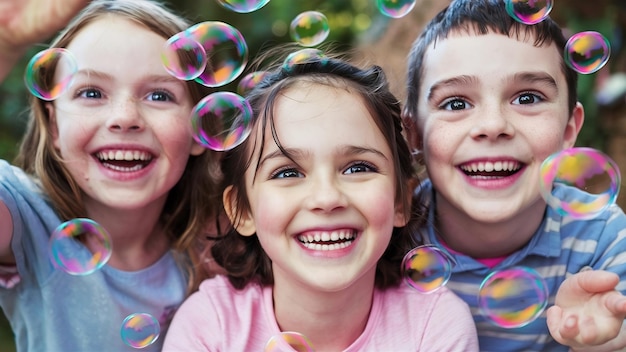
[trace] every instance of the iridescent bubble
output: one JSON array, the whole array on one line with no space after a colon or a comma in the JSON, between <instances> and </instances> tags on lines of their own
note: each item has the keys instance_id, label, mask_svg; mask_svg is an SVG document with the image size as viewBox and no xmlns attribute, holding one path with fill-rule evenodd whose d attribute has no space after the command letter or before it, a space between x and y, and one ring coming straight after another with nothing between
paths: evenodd
<instances>
[{"instance_id":1,"label":"iridescent bubble","mask_svg":"<svg viewBox=\"0 0 626 352\"><path fill-rule=\"evenodd\" d=\"M242 97L234 93L228 92L217 92L209 95L203 99L194 107L191 117L193 136L196 141L206 148L216 151L225 151L233 148L240 144L247 138L251 131L251 127L252 110L248 102Z\"/></svg>"},{"instance_id":2,"label":"iridescent bubble","mask_svg":"<svg viewBox=\"0 0 626 352\"><path fill-rule=\"evenodd\" d=\"M103 227L91 219L78 218L70 220L59 225L52 233L49 242L49 256L55 267L72 275L87 275L92 273L99 269L107 263L110 258L112 251L112 244L110 235Z\"/></svg>"},{"instance_id":3,"label":"iridescent bubble","mask_svg":"<svg viewBox=\"0 0 626 352\"><path fill-rule=\"evenodd\" d=\"M176 34L168 39L161 55L162 62L166 70L174 77L181 80L191 80L197 77L204 72L207 62L207 56L204 47L186 33L182 32Z\"/></svg>"},{"instance_id":4,"label":"iridescent bubble","mask_svg":"<svg viewBox=\"0 0 626 352\"><path fill-rule=\"evenodd\" d=\"M237 93L242 96L244 96L263 80L263 79L269 75L269 72L265 71L256 71L248 74L243 77L238 84L237 89Z\"/></svg>"},{"instance_id":5,"label":"iridescent bubble","mask_svg":"<svg viewBox=\"0 0 626 352\"><path fill-rule=\"evenodd\" d=\"M540 192L546 203L562 215L566 215L578 219L590 219L596 216L616 201L620 189L621 179L619 168L615 162L605 154L592 148L585 148L581 147L566 149L553 154L543 161L540 171ZM553 186L558 183L576 187L587 192L576 199L560 199L557 192L553 192Z\"/></svg>"},{"instance_id":6,"label":"iridescent bubble","mask_svg":"<svg viewBox=\"0 0 626 352\"><path fill-rule=\"evenodd\" d=\"M139 349L144 348L152 344L158 339L160 332L160 325L157 319L147 313L134 313L129 315L123 320L121 328L121 338L125 344L133 348Z\"/></svg>"},{"instance_id":7,"label":"iridescent bubble","mask_svg":"<svg viewBox=\"0 0 626 352\"><path fill-rule=\"evenodd\" d=\"M219 87L229 83L236 79L243 72L248 61L248 48L245 40L241 33L235 28L226 23L215 21L208 21L194 25L185 31L186 35L202 45L206 53L207 59L205 70L199 76L195 78L195 81L209 87Z\"/></svg>"},{"instance_id":8,"label":"iridescent bubble","mask_svg":"<svg viewBox=\"0 0 626 352\"><path fill-rule=\"evenodd\" d=\"M590 74L599 70L608 62L610 55L610 42L601 34L594 31L578 32L570 37L567 42L564 51L565 62L574 70L582 74Z\"/></svg>"},{"instance_id":9,"label":"iridescent bubble","mask_svg":"<svg viewBox=\"0 0 626 352\"><path fill-rule=\"evenodd\" d=\"M325 60L326 58L325 54L321 50L312 48L308 48L299 50L288 55L285 59L283 63L283 69L288 70L294 65L302 64L307 62Z\"/></svg>"},{"instance_id":10,"label":"iridescent bubble","mask_svg":"<svg viewBox=\"0 0 626 352\"><path fill-rule=\"evenodd\" d=\"M30 93L43 100L51 101L57 98L67 90L72 83L78 68L75 58L69 51L63 48L51 48L41 51L33 56L27 65L24 78L26 86Z\"/></svg>"},{"instance_id":11,"label":"iridescent bubble","mask_svg":"<svg viewBox=\"0 0 626 352\"><path fill-rule=\"evenodd\" d=\"M515 328L524 326L535 320L544 310L548 304L549 293L544 279L534 270L526 267L514 267L510 269L495 271L488 275L482 283L479 290L478 300L480 312L487 320L496 325L506 328Z\"/></svg>"},{"instance_id":12,"label":"iridescent bubble","mask_svg":"<svg viewBox=\"0 0 626 352\"><path fill-rule=\"evenodd\" d=\"M416 0L377 0L377 6L379 10L383 15L394 18L399 18L403 17L409 13L414 7L416 3Z\"/></svg>"},{"instance_id":13,"label":"iridescent bubble","mask_svg":"<svg viewBox=\"0 0 626 352\"><path fill-rule=\"evenodd\" d=\"M290 35L293 40L303 46L307 46L308 47L317 45L323 42L328 36L330 31L328 21L325 15L316 11L308 11L301 13L292 20L290 27Z\"/></svg>"},{"instance_id":14,"label":"iridescent bubble","mask_svg":"<svg viewBox=\"0 0 626 352\"><path fill-rule=\"evenodd\" d=\"M219 4L225 8L235 12L242 13L248 13L253 12L261 8L267 4L271 0L217 0L218 4Z\"/></svg>"},{"instance_id":15,"label":"iridescent bubble","mask_svg":"<svg viewBox=\"0 0 626 352\"><path fill-rule=\"evenodd\" d=\"M299 333L295 332L282 332L278 334L271 337L264 348L264 352L290 352L294 351L301 352L313 352L315 351L310 340L303 335Z\"/></svg>"},{"instance_id":16,"label":"iridescent bubble","mask_svg":"<svg viewBox=\"0 0 626 352\"><path fill-rule=\"evenodd\" d=\"M446 284L451 276L452 268L452 262L448 255L437 247L430 245L423 245L413 249L406 254L401 265L402 274L406 283L412 287L423 293L428 293L433 292Z\"/></svg>"},{"instance_id":17,"label":"iridescent bubble","mask_svg":"<svg viewBox=\"0 0 626 352\"><path fill-rule=\"evenodd\" d=\"M547 18L553 7L553 0L505 0L505 7L507 12L512 18L521 23L529 25L535 24L540 22Z\"/></svg>"}]
</instances>

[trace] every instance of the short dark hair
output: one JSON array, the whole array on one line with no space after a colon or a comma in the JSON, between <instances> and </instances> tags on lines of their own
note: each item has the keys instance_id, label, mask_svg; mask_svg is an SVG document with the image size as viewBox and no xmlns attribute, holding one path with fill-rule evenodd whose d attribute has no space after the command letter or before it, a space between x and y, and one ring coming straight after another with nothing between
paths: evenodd
<instances>
[{"instance_id":1,"label":"short dark hair","mask_svg":"<svg viewBox=\"0 0 626 352\"><path fill-rule=\"evenodd\" d=\"M562 58L567 41L560 26L549 17L534 25L529 25L518 22L509 15L506 9L505 1L499 0L453 0L450 5L440 12L428 23L423 31L413 44L408 59L407 82L407 96L404 109L404 115L411 118L415 124L417 118L419 91L423 69L423 61L426 50L434 42L447 37L454 30L479 34L496 33L514 37L531 35L535 37L534 46L549 45L554 42ZM568 92L568 107L570 116L578 100L577 93L577 73L568 66L563 58L561 65L566 80Z\"/></svg>"},{"instance_id":2,"label":"short dark hair","mask_svg":"<svg viewBox=\"0 0 626 352\"><path fill-rule=\"evenodd\" d=\"M237 205L237 212L232 223L239 221L241 214L249 209L245 186L244 170L251 168L258 168L259 160L253 160L249 149L264 145L265 131L269 128L277 145L286 156L290 157L289 153L283 149L276 133L273 114L275 103L281 92L302 80L335 87L346 87L352 92L359 94L383 135L392 152L396 177L396 200L404 205L405 216L410 219L408 225L401 228L394 228L389 245L377 264L375 281L378 288L385 288L399 284L401 279L401 262L403 257L413 246L411 232L424 217L423 213L416 204L410 201L413 187L418 183L413 167L409 147L402 133L401 105L397 98L390 92L385 74L379 66L362 69L352 65L345 61L325 56L314 59L309 59L304 63L276 68L246 96L253 110L252 126L263 129L261 135L263 140L257 141L253 138L249 138L240 145L224 154L222 161L223 182L222 191L230 186L234 189L232 203ZM262 248L256 235L250 236L240 236L232 226L225 234L216 240L211 250L215 261L226 270L230 282L237 288L242 288L252 281L265 286L273 284L271 261Z\"/></svg>"}]
</instances>

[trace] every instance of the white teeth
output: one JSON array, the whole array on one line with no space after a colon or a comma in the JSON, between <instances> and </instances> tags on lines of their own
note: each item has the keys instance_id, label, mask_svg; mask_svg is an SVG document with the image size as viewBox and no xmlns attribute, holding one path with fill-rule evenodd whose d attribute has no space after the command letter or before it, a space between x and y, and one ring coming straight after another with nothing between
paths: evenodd
<instances>
[{"instance_id":1,"label":"white teeth","mask_svg":"<svg viewBox=\"0 0 626 352\"><path fill-rule=\"evenodd\" d=\"M104 161L110 160L125 161L144 161L152 159L151 155L149 153L141 151L121 150L114 151L113 149L108 151L103 151L96 154L97 158Z\"/></svg>"},{"instance_id":2,"label":"white teeth","mask_svg":"<svg viewBox=\"0 0 626 352\"><path fill-rule=\"evenodd\" d=\"M513 171L517 170L521 167L519 163L514 161L500 161L492 162L489 161L485 162L476 162L462 165L461 168L462 170L470 172L474 172Z\"/></svg>"},{"instance_id":3,"label":"white teeth","mask_svg":"<svg viewBox=\"0 0 626 352\"><path fill-rule=\"evenodd\" d=\"M344 248L352 243L356 235L353 230L340 230L328 232L326 231L320 232L311 232L304 234L298 235L297 238L305 247L316 250L330 250ZM320 242L338 242L329 244Z\"/></svg>"}]
</instances>

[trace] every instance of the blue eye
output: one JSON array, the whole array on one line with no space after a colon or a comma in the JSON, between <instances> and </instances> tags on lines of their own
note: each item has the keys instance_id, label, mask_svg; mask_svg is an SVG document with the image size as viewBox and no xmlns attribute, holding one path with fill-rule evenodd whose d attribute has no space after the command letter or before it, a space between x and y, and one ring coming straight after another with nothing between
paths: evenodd
<instances>
[{"instance_id":1,"label":"blue eye","mask_svg":"<svg viewBox=\"0 0 626 352\"><path fill-rule=\"evenodd\" d=\"M538 95L533 93L523 93L518 96L513 102L513 104L521 105L538 103L539 102L543 101L544 99Z\"/></svg>"}]
</instances>

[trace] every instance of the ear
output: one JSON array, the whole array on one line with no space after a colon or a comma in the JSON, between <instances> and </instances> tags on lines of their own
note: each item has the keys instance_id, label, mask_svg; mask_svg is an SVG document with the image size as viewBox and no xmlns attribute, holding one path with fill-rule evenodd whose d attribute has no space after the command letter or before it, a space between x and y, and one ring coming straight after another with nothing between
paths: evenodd
<instances>
[{"instance_id":1,"label":"ear","mask_svg":"<svg viewBox=\"0 0 626 352\"><path fill-rule=\"evenodd\" d=\"M57 149L59 149L59 144L58 146L59 138L59 134L58 127L56 121L55 109L53 103L45 103L45 109L47 113L48 117L48 128L50 132L52 138L53 146Z\"/></svg>"},{"instance_id":2,"label":"ear","mask_svg":"<svg viewBox=\"0 0 626 352\"><path fill-rule=\"evenodd\" d=\"M397 202L394 213L394 221L393 223L394 227L401 227L405 226L409 221L411 215L410 211L406 214L404 207L404 202ZM407 181L408 187L406 188L407 192L404 196L407 197L406 201L409 208L413 207L411 202L412 202L414 190L417 184L416 182Z\"/></svg>"},{"instance_id":3,"label":"ear","mask_svg":"<svg viewBox=\"0 0 626 352\"><path fill-rule=\"evenodd\" d=\"M237 231L240 234L244 236L251 236L256 233L256 229L252 214L248 211L242 212L238 219L236 198L237 194L232 185L226 188L223 193L223 202L226 213L231 223Z\"/></svg>"},{"instance_id":4,"label":"ear","mask_svg":"<svg viewBox=\"0 0 626 352\"><path fill-rule=\"evenodd\" d=\"M574 146L578 135L583 125L584 119L584 109L581 103L577 102L569 119L564 133L564 141L563 148L570 148Z\"/></svg>"},{"instance_id":5,"label":"ear","mask_svg":"<svg viewBox=\"0 0 626 352\"><path fill-rule=\"evenodd\" d=\"M190 154L191 155L196 156L200 155L205 152L206 148L201 145L194 140L191 147Z\"/></svg>"}]
</instances>

